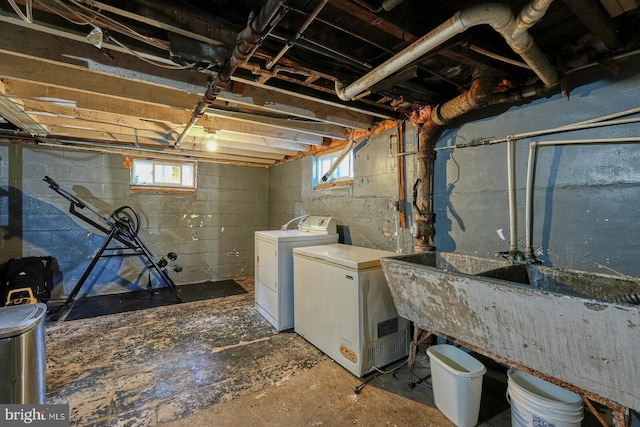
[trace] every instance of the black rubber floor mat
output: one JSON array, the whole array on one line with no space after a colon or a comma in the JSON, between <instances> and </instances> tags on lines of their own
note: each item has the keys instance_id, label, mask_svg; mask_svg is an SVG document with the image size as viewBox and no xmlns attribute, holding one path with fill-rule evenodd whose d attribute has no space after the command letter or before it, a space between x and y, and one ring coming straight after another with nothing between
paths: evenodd
<instances>
[{"instance_id":1,"label":"black rubber floor mat","mask_svg":"<svg viewBox=\"0 0 640 427\"><path fill-rule=\"evenodd\" d=\"M72 310L67 316L65 320L75 320L144 309L175 304L179 303L176 295L167 288L160 288L151 292L144 290L132 292L79 298L75 303ZM246 293L245 289L233 279L218 281L210 281L194 284L176 286L183 302L191 302L228 296Z\"/></svg>"}]
</instances>

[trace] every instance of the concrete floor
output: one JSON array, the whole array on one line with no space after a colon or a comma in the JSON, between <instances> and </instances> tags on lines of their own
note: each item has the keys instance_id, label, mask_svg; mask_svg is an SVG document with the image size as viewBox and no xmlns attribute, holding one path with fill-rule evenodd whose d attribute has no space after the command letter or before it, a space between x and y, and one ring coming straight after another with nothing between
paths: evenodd
<instances>
[{"instance_id":1,"label":"concrete floor","mask_svg":"<svg viewBox=\"0 0 640 427\"><path fill-rule=\"evenodd\" d=\"M454 426L435 406L429 378L428 359L421 347L414 374L425 380L412 387L408 386L408 369L405 364L392 374L369 375L359 393L353 392L362 382L292 331L278 333L254 309L253 278L237 279L248 290L247 294L87 319L47 324L47 403L69 403L72 426L311 426L315 425L334 426L354 425L377 426ZM509 406L505 399L506 384L503 371L490 369L484 380L480 419L481 427L511 426Z\"/></svg>"}]
</instances>

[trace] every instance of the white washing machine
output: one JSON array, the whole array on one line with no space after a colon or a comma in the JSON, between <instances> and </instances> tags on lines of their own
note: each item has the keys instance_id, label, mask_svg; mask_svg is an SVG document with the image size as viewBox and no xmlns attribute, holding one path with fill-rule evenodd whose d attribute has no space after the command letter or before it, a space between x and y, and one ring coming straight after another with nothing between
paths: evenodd
<instances>
[{"instance_id":1,"label":"white washing machine","mask_svg":"<svg viewBox=\"0 0 640 427\"><path fill-rule=\"evenodd\" d=\"M293 263L292 248L333 243L338 242L337 228L334 218L322 216L307 216L298 223L297 229L286 229L262 231L255 232L255 302L257 311L264 317L279 331L294 328Z\"/></svg>"},{"instance_id":2,"label":"white washing machine","mask_svg":"<svg viewBox=\"0 0 640 427\"><path fill-rule=\"evenodd\" d=\"M294 329L299 334L342 366L358 377L407 356L410 343L409 328L410 322L398 315L385 277L380 264L380 258L397 255L391 252L341 244L331 244L293 249L294 267Z\"/></svg>"}]
</instances>

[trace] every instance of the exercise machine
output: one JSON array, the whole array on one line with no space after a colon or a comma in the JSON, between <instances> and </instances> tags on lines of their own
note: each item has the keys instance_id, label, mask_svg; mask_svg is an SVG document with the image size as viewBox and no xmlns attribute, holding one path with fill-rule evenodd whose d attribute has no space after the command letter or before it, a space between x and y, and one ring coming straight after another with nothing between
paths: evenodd
<instances>
[{"instance_id":1,"label":"exercise machine","mask_svg":"<svg viewBox=\"0 0 640 427\"><path fill-rule=\"evenodd\" d=\"M71 202L69 212L104 233L106 237L87 268L63 305L64 309L71 307L77 295L99 260L105 257L119 257L138 256L144 261L150 276L152 268L176 297L178 301L182 302L178 289L168 273L166 268L169 262L177 260L177 255L172 251L158 261L139 237L140 218L137 212L129 206L123 206L114 210L111 215L103 215L91 206L73 194L61 188L59 184L46 175L43 180L47 182L50 188ZM99 218L98 220L90 217L79 211L86 209ZM176 272L182 271L182 266L175 265L171 268ZM152 291L151 280L149 275L149 290Z\"/></svg>"}]
</instances>

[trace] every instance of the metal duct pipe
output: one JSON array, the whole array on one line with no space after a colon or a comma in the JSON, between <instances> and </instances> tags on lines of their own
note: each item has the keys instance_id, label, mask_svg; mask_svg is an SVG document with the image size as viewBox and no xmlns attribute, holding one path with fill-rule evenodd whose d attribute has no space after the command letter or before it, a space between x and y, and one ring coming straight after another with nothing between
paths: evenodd
<instances>
[{"instance_id":1,"label":"metal duct pipe","mask_svg":"<svg viewBox=\"0 0 640 427\"><path fill-rule=\"evenodd\" d=\"M263 34L282 6L285 0L269 0L263 7L257 16L250 15L248 23L244 30L239 34L237 42L230 59L208 87L202 99L199 101L194 110L191 119L177 140L173 145L178 148L190 130L199 118L203 115L206 110L215 100L219 94L228 84L237 67L248 60L255 50Z\"/></svg>"},{"instance_id":2,"label":"metal duct pipe","mask_svg":"<svg viewBox=\"0 0 640 427\"><path fill-rule=\"evenodd\" d=\"M547 86L554 85L558 79L558 74L547 59L534 42L530 34L526 30L528 24L522 21L520 16L517 20L508 6L500 3L485 3L459 11L451 18L378 67L345 88L342 83L336 82L336 93L343 100L347 101L353 99L376 83L437 48L444 42L474 26L487 24L504 37L509 45L529 66L543 82ZM541 10L533 13L539 20L545 12ZM547 0L543 0L535 4L539 6ZM531 6L527 10L536 9Z\"/></svg>"},{"instance_id":3,"label":"metal duct pipe","mask_svg":"<svg viewBox=\"0 0 640 427\"><path fill-rule=\"evenodd\" d=\"M321 0L316 8L307 18L293 38L287 41L287 42L281 51L271 60L266 64L266 69L272 68L282 57L295 43L301 36L306 29L317 16L324 7L327 4L328 0Z\"/></svg>"}]
</instances>

